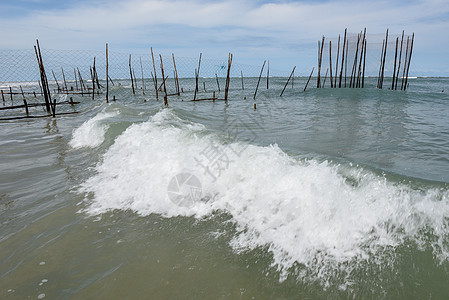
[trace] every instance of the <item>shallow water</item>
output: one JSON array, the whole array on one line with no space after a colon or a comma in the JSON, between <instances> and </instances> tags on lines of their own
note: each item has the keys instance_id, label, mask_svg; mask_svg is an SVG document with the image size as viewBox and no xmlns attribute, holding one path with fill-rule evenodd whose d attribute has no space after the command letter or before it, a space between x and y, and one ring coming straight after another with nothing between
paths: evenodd
<instances>
[{"instance_id":1,"label":"shallow water","mask_svg":"<svg viewBox=\"0 0 449 300\"><path fill-rule=\"evenodd\" d=\"M303 89L307 78L300 78L279 97L286 78L275 78L270 81L270 89L260 88L254 102L254 88L241 90L235 82L228 101L186 102L193 96L170 97L168 110L151 95L129 96L129 87L116 87L111 91L119 100L108 104L78 96L80 114L47 119L4 121L0 124L0 298L7 298L198 298L368 298L446 298L449 294L449 121L447 78L412 78L407 92L374 89L375 79L369 79L365 89ZM247 87L255 86L257 79L247 79ZM210 87L214 79L204 79Z\"/></svg>"}]
</instances>

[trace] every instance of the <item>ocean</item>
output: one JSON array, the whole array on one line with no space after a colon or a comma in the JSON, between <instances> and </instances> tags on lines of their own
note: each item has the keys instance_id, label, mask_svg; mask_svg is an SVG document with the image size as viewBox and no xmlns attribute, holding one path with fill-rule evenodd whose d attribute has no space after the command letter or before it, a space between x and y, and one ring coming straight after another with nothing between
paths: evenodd
<instances>
[{"instance_id":1,"label":"ocean","mask_svg":"<svg viewBox=\"0 0 449 300\"><path fill-rule=\"evenodd\" d=\"M0 299L311 299L372 298L443 299L449 296L449 78L410 78L407 92L375 88L377 78L367 78L366 89L317 89L312 81L303 92L307 78L301 77L287 87L283 95L279 96L287 78L270 78L270 89L261 83L255 101L253 97L257 78L246 78L246 89L242 90L238 78L233 78L228 102L221 100L190 101L193 94L168 97L168 108L150 92L130 95L130 84L111 87L110 94L118 100L105 103L103 94L93 101L88 97L73 96L78 114L46 118L0 121ZM210 97L215 78L205 78L201 98ZM221 89L216 98L224 98Z\"/></svg>"}]
</instances>

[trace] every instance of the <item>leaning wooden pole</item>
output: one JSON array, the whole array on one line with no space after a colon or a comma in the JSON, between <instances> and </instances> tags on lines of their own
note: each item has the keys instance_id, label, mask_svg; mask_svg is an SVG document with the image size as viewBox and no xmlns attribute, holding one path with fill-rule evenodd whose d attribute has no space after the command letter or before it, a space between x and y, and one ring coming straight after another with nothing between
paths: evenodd
<instances>
[{"instance_id":1,"label":"leaning wooden pole","mask_svg":"<svg viewBox=\"0 0 449 300\"><path fill-rule=\"evenodd\" d=\"M42 58L39 46L39 44L38 40L36 40L37 48L35 45L34 48L36 53L36 57L38 62L40 72L41 80L42 90L44 97L47 113L50 113L51 109L50 101L51 97L49 93L48 94L49 90L47 87L47 83L45 74L45 70L42 62Z\"/></svg>"},{"instance_id":2,"label":"leaning wooden pole","mask_svg":"<svg viewBox=\"0 0 449 300\"><path fill-rule=\"evenodd\" d=\"M196 88L195 86L196 92L199 92L199 86L198 88L199 82L199 77L201 62L202 57L202 53L200 53L198 67L196 75Z\"/></svg>"},{"instance_id":3,"label":"leaning wooden pole","mask_svg":"<svg viewBox=\"0 0 449 300\"><path fill-rule=\"evenodd\" d=\"M153 65L154 73L155 86L156 90L155 93L156 91L156 100L158 100L158 92L157 85L158 87L157 82L157 76L155 64L153 52L152 46L151 48L151 53Z\"/></svg>"},{"instance_id":4,"label":"leaning wooden pole","mask_svg":"<svg viewBox=\"0 0 449 300\"><path fill-rule=\"evenodd\" d=\"M135 94L135 92L134 83L132 70L131 61L131 53L129 56L129 66L130 76L131 84L133 92L134 96Z\"/></svg>"},{"instance_id":5,"label":"leaning wooden pole","mask_svg":"<svg viewBox=\"0 0 449 300\"><path fill-rule=\"evenodd\" d=\"M266 61L265 60L262 66L258 80L255 91L253 98L255 100L259 85L262 74Z\"/></svg>"},{"instance_id":6,"label":"leaning wooden pole","mask_svg":"<svg viewBox=\"0 0 449 300\"><path fill-rule=\"evenodd\" d=\"M109 66L108 61L108 43L106 43L106 103L109 103L108 96L109 98L109 75L108 70Z\"/></svg>"},{"instance_id":7,"label":"leaning wooden pole","mask_svg":"<svg viewBox=\"0 0 449 300\"><path fill-rule=\"evenodd\" d=\"M63 77L63 80L66 93L68 93L68 88L65 76L65 74L62 66L61 69Z\"/></svg>"},{"instance_id":8,"label":"leaning wooden pole","mask_svg":"<svg viewBox=\"0 0 449 300\"><path fill-rule=\"evenodd\" d=\"M320 47L320 42L318 42L318 52L318 67L317 84L317 88L320 88L320 74L321 70L322 58L324 44L325 38L323 34L321 45Z\"/></svg>"},{"instance_id":9,"label":"leaning wooden pole","mask_svg":"<svg viewBox=\"0 0 449 300\"><path fill-rule=\"evenodd\" d=\"M281 98L290 80L294 73L296 67L295 65L284 87L280 95Z\"/></svg>"},{"instance_id":10,"label":"leaning wooden pole","mask_svg":"<svg viewBox=\"0 0 449 300\"><path fill-rule=\"evenodd\" d=\"M180 92L179 81L177 69L175 59L174 53L172 53L173 62L174 66L175 77L176 81L177 91L178 96L180 96Z\"/></svg>"},{"instance_id":11,"label":"leaning wooden pole","mask_svg":"<svg viewBox=\"0 0 449 300\"><path fill-rule=\"evenodd\" d=\"M340 35L339 33L338 40L337 52L336 59L335 71L334 82L334 88L338 87L337 86L338 69L339 56L340 46Z\"/></svg>"},{"instance_id":12,"label":"leaning wooden pole","mask_svg":"<svg viewBox=\"0 0 449 300\"><path fill-rule=\"evenodd\" d=\"M225 101L227 101L228 97L229 88L230 84L230 71L232 63L233 56L230 52L229 54L228 59L228 65L226 81L225 90Z\"/></svg>"},{"instance_id":13,"label":"leaning wooden pole","mask_svg":"<svg viewBox=\"0 0 449 300\"><path fill-rule=\"evenodd\" d=\"M407 70L405 82L404 91L407 89L407 84L409 71L411 60L412 53L413 49L414 38L414 34L413 32L411 42L410 51L408 59Z\"/></svg>"},{"instance_id":14,"label":"leaning wooden pole","mask_svg":"<svg viewBox=\"0 0 449 300\"><path fill-rule=\"evenodd\" d=\"M407 42L405 52L404 66L403 71L401 86L401 90L404 90L404 83L406 71L406 68L408 59L409 45L409 35L407 38Z\"/></svg>"},{"instance_id":15,"label":"leaning wooden pole","mask_svg":"<svg viewBox=\"0 0 449 300\"><path fill-rule=\"evenodd\" d=\"M385 40L383 40L383 44L382 45L380 61L379 66L378 79L377 88L380 89L381 87L381 74L382 66L383 56L385 44Z\"/></svg>"},{"instance_id":16,"label":"leaning wooden pole","mask_svg":"<svg viewBox=\"0 0 449 300\"><path fill-rule=\"evenodd\" d=\"M52 72L52 74L56 83L58 91L58 93L62 91L61 90L58 82L56 78L55 74L53 70L51 70Z\"/></svg>"},{"instance_id":17,"label":"leaning wooden pole","mask_svg":"<svg viewBox=\"0 0 449 300\"><path fill-rule=\"evenodd\" d=\"M401 62L402 57L402 53L404 37L404 31L403 29L401 40L401 42L399 54L398 66L397 70L395 86L395 90L397 90L397 84L400 72Z\"/></svg>"},{"instance_id":18,"label":"leaning wooden pole","mask_svg":"<svg viewBox=\"0 0 449 300\"><path fill-rule=\"evenodd\" d=\"M218 77L217 73L215 74L216 80L216 81L219 93L221 91L220 88Z\"/></svg>"},{"instance_id":19,"label":"leaning wooden pole","mask_svg":"<svg viewBox=\"0 0 449 300\"><path fill-rule=\"evenodd\" d=\"M342 51L342 55L341 68L339 78L339 88L341 88L342 81L343 67L344 66L345 50L346 43L347 27L345 30L343 45Z\"/></svg>"},{"instance_id":20,"label":"leaning wooden pole","mask_svg":"<svg viewBox=\"0 0 449 300\"><path fill-rule=\"evenodd\" d=\"M140 56L141 75L142 81L142 90L144 96L145 94L145 88L144 75L142 61Z\"/></svg>"},{"instance_id":21,"label":"leaning wooden pole","mask_svg":"<svg viewBox=\"0 0 449 300\"><path fill-rule=\"evenodd\" d=\"M308 85L312 76L314 69L314 67L313 67L311 72L309 76L306 84L303 91L305 92Z\"/></svg>"},{"instance_id":22,"label":"leaning wooden pole","mask_svg":"<svg viewBox=\"0 0 449 300\"><path fill-rule=\"evenodd\" d=\"M91 66L90 69L91 76L92 86L92 100L94 100L95 90L95 80L93 70Z\"/></svg>"},{"instance_id":23,"label":"leaning wooden pole","mask_svg":"<svg viewBox=\"0 0 449 300\"><path fill-rule=\"evenodd\" d=\"M395 82L396 68L397 62L398 46L399 39L397 36L396 38L395 53L394 64L392 78L392 83L391 90L394 90Z\"/></svg>"},{"instance_id":24,"label":"leaning wooden pole","mask_svg":"<svg viewBox=\"0 0 449 300\"><path fill-rule=\"evenodd\" d=\"M161 54L159 54L160 58L161 66L160 64L161 68L162 77L165 78L164 72L163 61ZM164 80L163 84L164 88L165 98L167 98L167 92L165 80Z\"/></svg>"},{"instance_id":25,"label":"leaning wooden pole","mask_svg":"<svg viewBox=\"0 0 449 300\"><path fill-rule=\"evenodd\" d=\"M365 38L364 45L364 52L363 65L363 69L362 80L361 87L364 88L365 74L366 58L367 46L367 42Z\"/></svg>"},{"instance_id":26,"label":"leaning wooden pole","mask_svg":"<svg viewBox=\"0 0 449 300\"><path fill-rule=\"evenodd\" d=\"M382 65L381 83L380 89L381 88L383 87L384 74L385 68L386 55L387 53L388 37L388 30L387 28L385 42L384 55Z\"/></svg>"}]
</instances>

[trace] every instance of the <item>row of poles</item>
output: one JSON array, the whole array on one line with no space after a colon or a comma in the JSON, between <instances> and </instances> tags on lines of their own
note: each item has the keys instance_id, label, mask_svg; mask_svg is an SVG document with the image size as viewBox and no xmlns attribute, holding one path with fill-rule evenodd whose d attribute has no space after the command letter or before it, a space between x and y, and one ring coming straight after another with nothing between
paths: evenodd
<instances>
[{"instance_id":1,"label":"row of poles","mask_svg":"<svg viewBox=\"0 0 449 300\"><path fill-rule=\"evenodd\" d=\"M343 87L356 88L364 88L365 82L366 57L367 47L366 28L357 35L353 56L353 61L349 63L349 40L347 34L347 29L345 29L341 54L340 53L341 38L338 36L337 50L335 68L335 73L333 72L332 55L332 41L329 39L329 67L322 81L321 70L323 62L323 56L325 40L325 35L318 43L318 53L317 57L318 63L316 88L323 88L329 71L330 88L339 88ZM404 42L404 30L399 47L399 37L396 38L395 54L392 78L391 90L397 90L398 86L398 81L400 74L403 51L405 56L402 68L402 80L400 90L406 90L413 48L414 36L414 32L411 38L407 36L407 44L404 52L403 48ZM385 39L383 40L379 67L377 89L383 89L388 42L388 28ZM348 64L353 64L348 77ZM349 76L349 83L346 81ZM340 64L338 63L341 55Z\"/></svg>"}]
</instances>

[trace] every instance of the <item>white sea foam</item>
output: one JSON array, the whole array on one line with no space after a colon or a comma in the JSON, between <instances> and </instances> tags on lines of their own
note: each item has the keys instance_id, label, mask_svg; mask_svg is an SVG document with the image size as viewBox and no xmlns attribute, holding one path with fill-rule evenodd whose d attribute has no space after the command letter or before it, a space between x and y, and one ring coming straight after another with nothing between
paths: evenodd
<instances>
[{"instance_id":1,"label":"white sea foam","mask_svg":"<svg viewBox=\"0 0 449 300\"><path fill-rule=\"evenodd\" d=\"M109 126L103 122L106 119L111 118L118 115L119 111L111 111L107 112L104 110L94 117L86 121L79 127L73 131L72 138L69 143L70 146L74 148L89 147L93 148L98 146L102 144L105 138L105 134Z\"/></svg>"},{"instance_id":2,"label":"white sea foam","mask_svg":"<svg viewBox=\"0 0 449 300\"><path fill-rule=\"evenodd\" d=\"M157 213L166 217L179 216L191 216L201 218L217 211L229 214L236 225L237 232L229 244L238 252L265 247L273 254L273 265L279 269L282 280L288 274L289 267L305 266L308 274L325 281L332 275L332 270L350 268L348 262L365 261L380 251L398 246L410 241L420 244L429 243L423 231L430 231L435 238L430 242L436 256L445 261L448 257L447 241L449 206L448 191L429 189L422 191L415 190L404 184L397 184L357 167L343 166L312 160L298 160L288 156L275 145L264 147L237 143L224 145L218 137L207 133L202 125L187 122L178 118L171 110L166 109L158 113L147 122L132 125L116 139L96 168L97 173L82 184L81 191L93 194L92 199L86 210L87 214L96 215L116 209L133 211L142 215ZM201 181L202 200L194 202L192 206L178 206L169 200L167 188L171 179L179 173L192 173ZM214 179L198 162L213 168L203 154L211 152L212 146L216 147L223 169Z\"/></svg>"}]
</instances>

